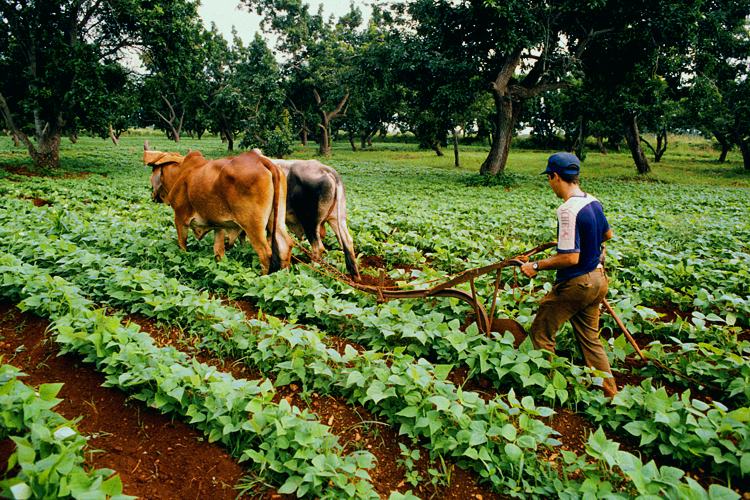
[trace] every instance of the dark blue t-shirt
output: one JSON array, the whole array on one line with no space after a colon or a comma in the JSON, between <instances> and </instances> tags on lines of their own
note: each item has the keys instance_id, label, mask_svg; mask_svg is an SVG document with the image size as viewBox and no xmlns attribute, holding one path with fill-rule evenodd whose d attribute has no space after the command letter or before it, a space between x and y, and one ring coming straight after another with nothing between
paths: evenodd
<instances>
[{"instance_id":1,"label":"dark blue t-shirt","mask_svg":"<svg viewBox=\"0 0 750 500\"><path fill-rule=\"evenodd\" d=\"M609 229L609 225L600 202L588 193L582 196L573 196L560 206L557 211L558 223L558 240L557 249L558 253L580 253L578 264L567 268L558 270L556 279L558 283L587 273L594 270L599 264L604 236Z\"/></svg>"}]
</instances>

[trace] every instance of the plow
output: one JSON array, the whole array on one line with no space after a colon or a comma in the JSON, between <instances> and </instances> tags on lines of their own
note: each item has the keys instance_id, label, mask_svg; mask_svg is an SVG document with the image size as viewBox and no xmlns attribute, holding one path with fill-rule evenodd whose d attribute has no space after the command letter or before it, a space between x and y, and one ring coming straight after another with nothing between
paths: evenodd
<instances>
[{"instance_id":1,"label":"plow","mask_svg":"<svg viewBox=\"0 0 750 500\"><path fill-rule=\"evenodd\" d=\"M444 281L427 283L430 287L415 289L407 289L397 286L384 285L384 271L381 270L380 280L381 284L375 285L366 284L356 281L332 265L321 260L314 259L312 253L302 244L295 242L297 247L310 258L310 262L315 262L319 266L313 266L294 256L297 262L308 266L316 272L329 277L350 287L375 296L380 303L396 299L424 299L445 297L458 299L469 305L473 312L473 320L477 325L479 331L489 336L494 332L501 333L508 331L512 333L516 339L516 347L527 334L525 328L513 318L495 318L497 298L500 289L503 285L503 271L508 268L513 269L514 287L517 287L517 269L531 257L556 246L557 241L545 243L507 259L487 265L466 270ZM605 297L602 303L604 309L613 319L640 359L689 382L715 389L704 383L697 381L683 373L668 367L658 360L646 356L625 324ZM477 291L476 279L494 272L493 288L489 313ZM469 292L456 287L469 282Z\"/></svg>"}]
</instances>

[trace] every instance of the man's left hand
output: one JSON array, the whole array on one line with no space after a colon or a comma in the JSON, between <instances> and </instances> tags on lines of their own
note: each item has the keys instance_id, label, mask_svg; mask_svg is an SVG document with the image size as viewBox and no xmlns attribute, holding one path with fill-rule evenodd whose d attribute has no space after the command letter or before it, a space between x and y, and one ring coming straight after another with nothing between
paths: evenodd
<instances>
[{"instance_id":1,"label":"man's left hand","mask_svg":"<svg viewBox=\"0 0 750 500\"><path fill-rule=\"evenodd\" d=\"M533 266L531 262L525 262L521 267L521 272L525 275L530 278L532 278L537 275L537 271L533 269Z\"/></svg>"}]
</instances>

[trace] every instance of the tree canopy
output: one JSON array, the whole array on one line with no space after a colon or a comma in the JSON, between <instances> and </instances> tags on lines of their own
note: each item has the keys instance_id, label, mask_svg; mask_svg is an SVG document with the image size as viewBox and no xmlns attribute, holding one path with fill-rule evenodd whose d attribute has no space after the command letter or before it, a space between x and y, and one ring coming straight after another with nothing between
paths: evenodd
<instances>
[{"instance_id":1,"label":"tree canopy","mask_svg":"<svg viewBox=\"0 0 750 500\"><path fill-rule=\"evenodd\" d=\"M60 137L87 134L117 139L124 130L135 125L156 127L178 142L182 135L218 134L232 151L235 147L260 147L277 155L288 154L294 141L316 140L321 155L331 154L331 142L342 133L353 149L369 147L375 134L397 129L413 133L421 146L440 154L451 138L458 165L458 131L489 142L489 150L479 172L488 176L504 173L512 141L520 128L531 127L533 142L540 147L569 149L585 159L586 138L593 137L600 152L619 148L624 139L639 173L651 170L647 150L657 163L668 149L669 132L680 130L698 131L719 141L722 162L731 148L739 148L750 171L750 107L748 85L750 4L744 0L569 1L523 0L405 0L373 5L368 13L353 5L339 16L329 16L301 0L238 0L238 4L263 16L263 32L276 38L272 48L261 33L245 42L236 34L227 41L215 26L206 27L198 13L198 0L71 0L64 2L22 1L0 5L0 111L4 128L24 144L36 165L50 168L58 164Z\"/></svg>"}]
</instances>

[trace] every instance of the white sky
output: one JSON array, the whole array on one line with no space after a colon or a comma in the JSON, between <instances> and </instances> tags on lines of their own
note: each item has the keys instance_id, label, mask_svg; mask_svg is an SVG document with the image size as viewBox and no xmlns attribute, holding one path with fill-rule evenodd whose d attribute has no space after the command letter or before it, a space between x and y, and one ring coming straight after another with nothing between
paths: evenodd
<instances>
[{"instance_id":1,"label":"white sky","mask_svg":"<svg viewBox=\"0 0 750 500\"><path fill-rule=\"evenodd\" d=\"M255 32L260 30L260 16L250 12L246 6L238 10L239 0L202 0L198 11L203 20L206 27L210 27L211 22L215 23L226 40L231 43L232 39L231 29L234 25L245 43L250 42L254 37ZM311 4L311 12L317 12L318 5L322 4L326 16L333 15L337 17L349 11L350 0L308 0L304 3ZM370 8L367 2L360 0L354 0L353 3L360 8L365 19L369 18ZM265 39L269 40L267 34Z\"/></svg>"}]
</instances>

